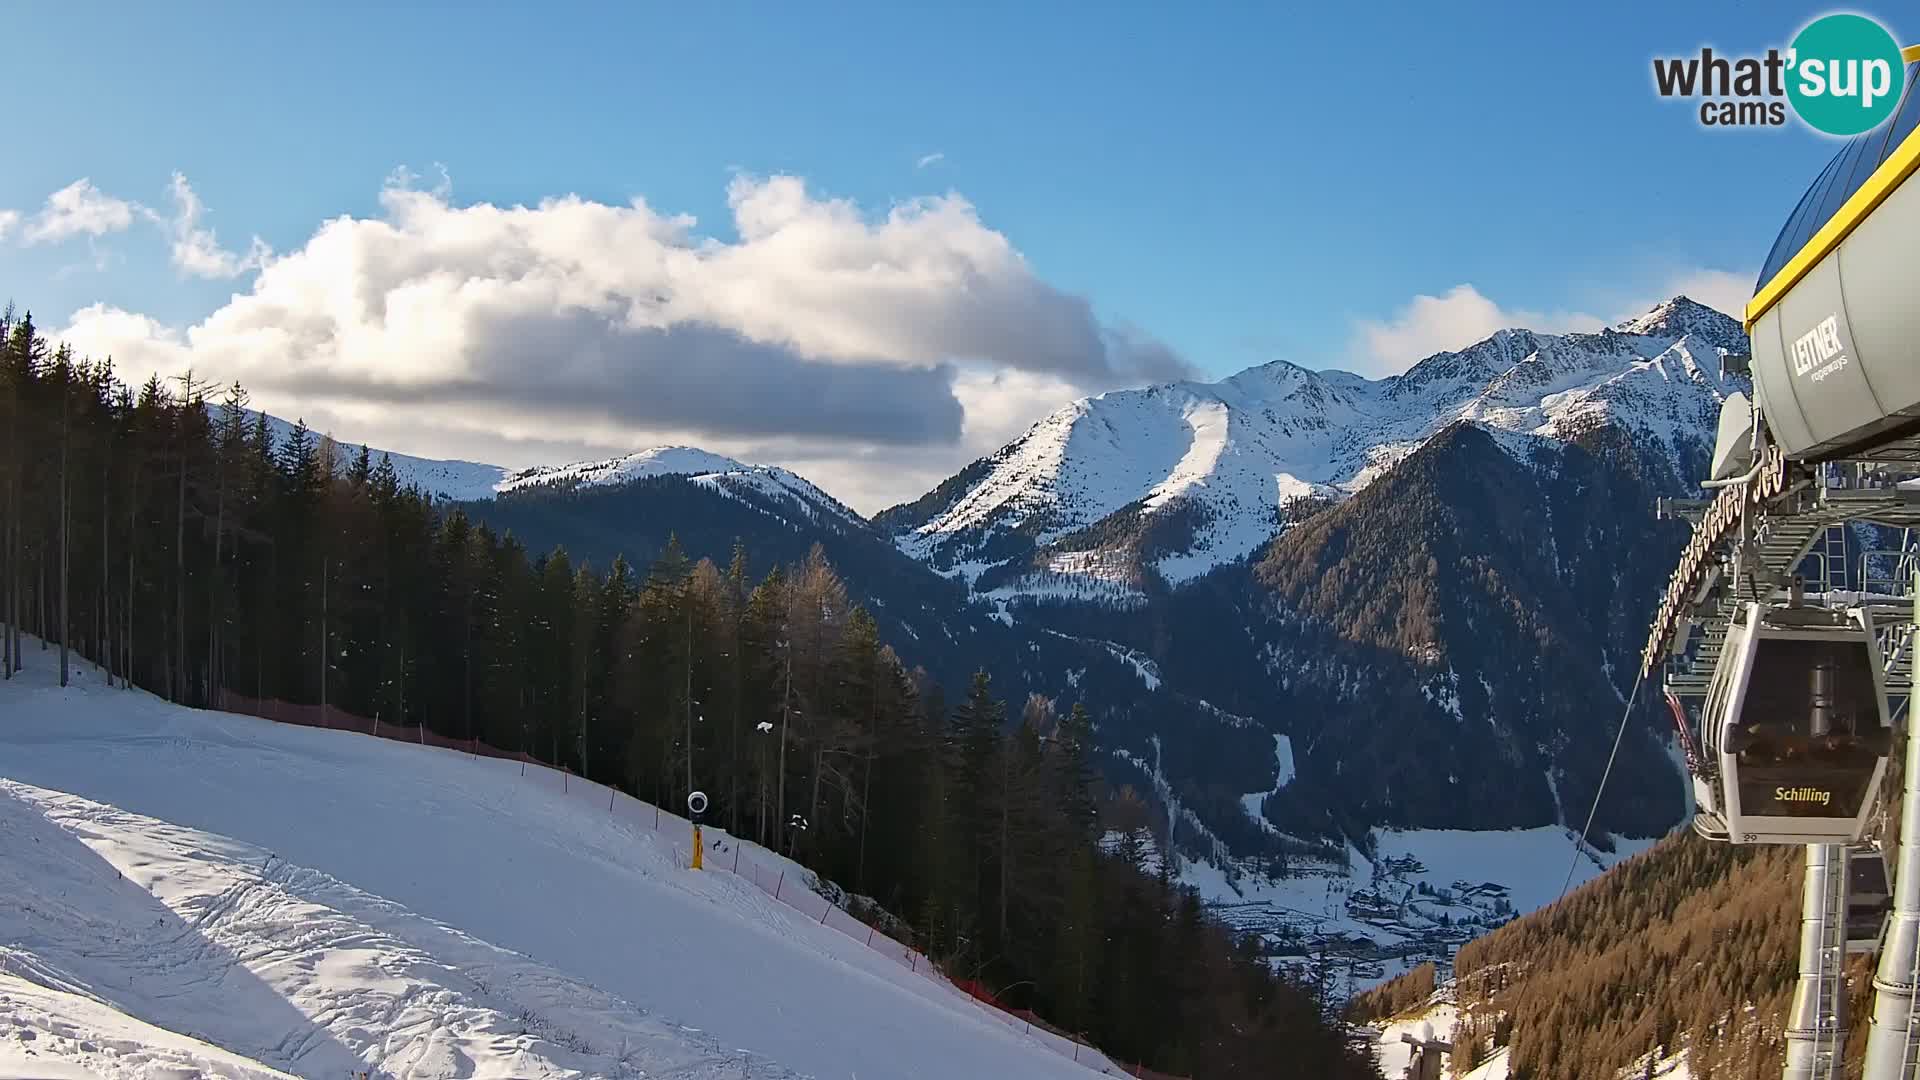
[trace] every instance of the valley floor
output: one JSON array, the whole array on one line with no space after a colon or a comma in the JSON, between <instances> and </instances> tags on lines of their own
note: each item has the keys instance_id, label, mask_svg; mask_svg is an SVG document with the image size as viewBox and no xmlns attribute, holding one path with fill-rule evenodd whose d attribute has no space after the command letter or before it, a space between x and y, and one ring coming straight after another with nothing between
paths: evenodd
<instances>
[{"instance_id":1,"label":"valley floor","mask_svg":"<svg viewBox=\"0 0 1920 1080\"><path fill-rule=\"evenodd\" d=\"M1622 860L1651 847L1655 840L1611 837L1612 852L1583 846L1575 858L1576 833L1553 826L1516 830L1375 830L1375 861L1350 848L1347 866L1300 863L1285 876L1271 879L1252 866L1221 867L1207 862L1183 862L1179 879L1197 889L1214 915L1239 930L1264 936L1277 951L1282 963L1304 973L1314 956L1328 957L1337 990L1360 992L1431 960L1447 971L1457 946L1511 919L1552 903L1564 887L1577 887Z\"/></svg>"},{"instance_id":2,"label":"valley floor","mask_svg":"<svg viewBox=\"0 0 1920 1080\"><path fill-rule=\"evenodd\" d=\"M143 693L112 690L88 667L69 690L53 687L46 652L22 676L0 686L0 896L0 1071L0 1076L231 1077L327 1076L438 1077L876 1078L1083 1077L1098 1074L989 1019L969 998L776 901L740 876L684 870L684 856L640 804L573 780L564 794L551 772L453 752L171 706ZM745 846L771 867L778 857Z\"/></svg>"}]
</instances>

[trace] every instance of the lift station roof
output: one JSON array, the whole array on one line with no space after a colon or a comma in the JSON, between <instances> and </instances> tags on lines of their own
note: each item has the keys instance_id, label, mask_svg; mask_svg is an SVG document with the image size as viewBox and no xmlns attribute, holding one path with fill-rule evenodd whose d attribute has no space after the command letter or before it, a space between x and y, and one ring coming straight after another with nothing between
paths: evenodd
<instances>
[{"instance_id":1,"label":"lift station roof","mask_svg":"<svg viewBox=\"0 0 1920 1080\"><path fill-rule=\"evenodd\" d=\"M1754 389L1770 436L1789 459L1817 461L1865 452L1920 432L1920 263L1920 182L1907 182L1920 165L1920 49L1910 49L1904 96L1887 122L1846 142L1801 198L1772 247L1745 316L1751 340Z\"/></svg>"},{"instance_id":2,"label":"lift station roof","mask_svg":"<svg viewBox=\"0 0 1920 1080\"><path fill-rule=\"evenodd\" d=\"M1849 139L1810 185L1781 230L1769 252L1755 286L1755 300L1759 300L1790 262L1864 185L1871 176L1905 143L1920 122L1920 56L1920 45L1906 50L1908 64L1903 98L1891 122ZM1761 313L1750 308L1746 321L1751 324Z\"/></svg>"}]
</instances>

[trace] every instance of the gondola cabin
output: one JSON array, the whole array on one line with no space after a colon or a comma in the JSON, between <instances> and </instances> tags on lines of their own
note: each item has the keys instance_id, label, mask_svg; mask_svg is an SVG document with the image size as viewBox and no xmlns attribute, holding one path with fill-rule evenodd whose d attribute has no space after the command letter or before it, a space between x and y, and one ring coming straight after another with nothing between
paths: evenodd
<instances>
[{"instance_id":1,"label":"gondola cabin","mask_svg":"<svg viewBox=\"0 0 1920 1080\"><path fill-rule=\"evenodd\" d=\"M1696 830L1710 838L1742 843L1842 843L1858 840L1864 832L1887 768L1892 738L1878 644L1864 613L1821 608L1749 604L1734 615L1700 712L1702 766L1695 775Z\"/></svg>"}]
</instances>

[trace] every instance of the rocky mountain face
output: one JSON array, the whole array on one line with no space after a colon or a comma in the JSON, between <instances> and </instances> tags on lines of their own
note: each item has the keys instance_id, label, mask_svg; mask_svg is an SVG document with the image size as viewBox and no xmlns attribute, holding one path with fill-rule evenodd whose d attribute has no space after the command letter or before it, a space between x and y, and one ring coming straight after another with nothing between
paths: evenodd
<instances>
[{"instance_id":1,"label":"rocky mountain face","mask_svg":"<svg viewBox=\"0 0 1920 1080\"><path fill-rule=\"evenodd\" d=\"M644 567L674 533L691 555L725 561L738 538L760 573L820 543L899 652L953 689L983 666L1010 700L1032 691L1088 704L1099 720L1111 780L1142 792L1186 854L1216 859L1339 852L1377 826L1503 829L1583 820L1620 719L1646 620L1686 531L1653 515L1655 497L1687 493L1704 470L1720 400L1743 389L1745 337L1735 321L1682 297L1601 333L1552 335L1513 329L1380 380L1274 362L1214 383L1181 383L1110 393L1067 406L916 501L865 520L795 474L679 447L519 474L461 465L484 482L444 494L538 550L558 544L601 565L618 553ZM1684 795L1663 720L1647 699L1634 714L1595 828L1646 836L1679 820Z\"/></svg>"},{"instance_id":2,"label":"rocky mountain face","mask_svg":"<svg viewBox=\"0 0 1920 1080\"><path fill-rule=\"evenodd\" d=\"M1593 334L1546 335L1524 330L1504 330L1466 349L1427 357L1399 376L1378 380L1272 362L1215 383L1179 383L1101 395L1066 406L990 457L977 462L922 499L877 515L907 553L991 596L1140 602L1158 586L1178 587L1224 564L1251 557L1273 537L1296 504L1340 499L1363 489L1448 426L1462 419L1510 436L1531 435L1564 442L1599 424L1628 429L1650 453L1676 462L1693 445L1729 387L1721 357L1744 352L1744 335L1732 320L1681 296L1617 327Z\"/></svg>"},{"instance_id":3,"label":"rocky mountain face","mask_svg":"<svg viewBox=\"0 0 1920 1080\"><path fill-rule=\"evenodd\" d=\"M1583 822L1623 711L1644 623L1686 529L1654 518L1655 498L1688 493L1704 470L1720 401L1745 387L1745 335L1732 319L1681 296L1601 333L1553 335L1511 329L1382 381L1273 363L1213 384L1186 383L1104 395L1066 407L918 501L877 516L902 550L969 587L975 599L1056 632L1098 636L1153 661L1163 691L1185 691L1290 741L1294 777L1249 803L1227 760L1179 732L1156 732L1163 757L1178 744L1173 788L1199 820L1239 850L1244 840L1231 818L1260 805L1270 846L1290 836L1364 835L1369 826L1496 828ZM1684 794L1663 721L1645 698L1634 712L1596 827L1644 836L1680 818Z\"/></svg>"}]
</instances>

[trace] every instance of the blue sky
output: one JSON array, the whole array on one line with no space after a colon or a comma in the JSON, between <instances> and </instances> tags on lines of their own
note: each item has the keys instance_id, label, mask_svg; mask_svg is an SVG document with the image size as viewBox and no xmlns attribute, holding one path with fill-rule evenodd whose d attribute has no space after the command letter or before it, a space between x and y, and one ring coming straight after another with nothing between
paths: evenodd
<instances>
[{"instance_id":1,"label":"blue sky","mask_svg":"<svg viewBox=\"0 0 1920 1080\"><path fill-rule=\"evenodd\" d=\"M1212 377L1276 357L1320 368L1352 361L1363 321L1391 324L1414 298L1468 285L1503 313L1614 317L1705 270L1751 275L1793 203L1833 146L1806 131L1704 131L1688 106L1655 98L1648 69L1652 55L1779 45L1823 7L1709 0L1698 3L1374 5L1096 5L662 4L224 6L187 15L167 5L26 4L9 23L14 151L0 177L0 206L31 216L51 193L84 176L101 192L167 213L172 172L187 176L222 244L239 251L256 234L277 253L298 252L326 219L379 217L383 178L404 164L434 185L444 164L454 203L528 204L566 193L617 206L638 195L659 214L692 214L703 237L736 240L727 187L734 174L802 176L812 196L850 199L871 216L912 197L956 194L1054 290L1089 301L1099 323L1164 343L1193 371ZM5 290L55 327L90 303L142 314L176 330L205 319L251 279L196 279L169 265L164 232L136 224L120 233L31 246L0 244ZM1863 7L1905 35L1894 11Z\"/></svg>"}]
</instances>

